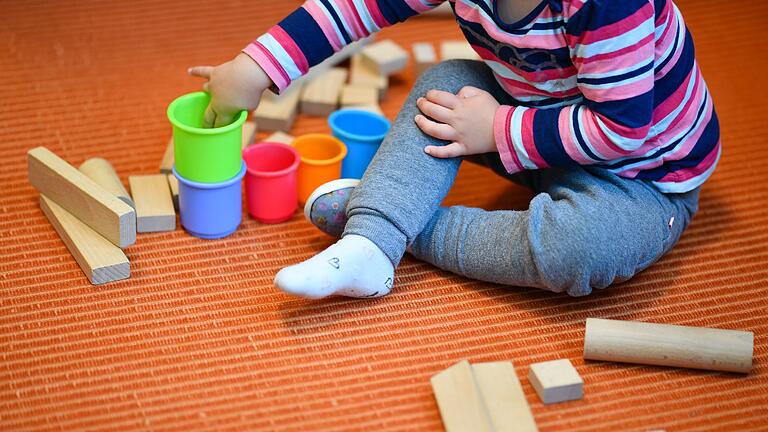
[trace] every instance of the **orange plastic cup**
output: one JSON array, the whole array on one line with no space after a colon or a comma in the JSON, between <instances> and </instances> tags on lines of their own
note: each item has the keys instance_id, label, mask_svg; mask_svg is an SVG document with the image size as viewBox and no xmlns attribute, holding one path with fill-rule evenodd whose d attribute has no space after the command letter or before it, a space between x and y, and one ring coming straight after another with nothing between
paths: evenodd
<instances>
[{"instance_id":1,"label":"orange plastic cup","mask_svg":"<svg viewBox=\"0 0 768 432\"><path fill-rule=\"evenodd\" d=\"M300 204L304 205L311 194L317 187L329 181L340 178L341 170L341 163L347 153L347 149L343 142L333 136L326 134L315 133L303 135L296 138L291 145L299 152L301 161L298 170L298 197Z\"/></svg>"}]
</instances>

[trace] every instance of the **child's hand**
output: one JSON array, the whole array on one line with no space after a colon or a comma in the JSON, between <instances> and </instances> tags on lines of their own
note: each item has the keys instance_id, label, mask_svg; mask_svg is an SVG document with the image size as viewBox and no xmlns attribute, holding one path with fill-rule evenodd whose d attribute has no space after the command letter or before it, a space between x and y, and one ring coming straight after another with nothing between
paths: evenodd
<instances>
[{"instance_id":1,"label":"child's hand","mask_svg":"<svg viewBox=\"0 0 768 432\"><path fill-rule=\"evenodd\" d=\"M217 127L224 126L232 122L236 114L243 110L254 110L258 105L262 94L271 84L271 80L263 70L255 61L245 54L241 53L234 59L215 67L211 66L200 66L192 67L187 71L191 75L209 79L203 85L203 89L211 95L211 101L205 112L203 127Z\"/></svg>"},{"instance_id":2,"label":"child's hand","mask_svg":"<svg viewBox=\"0 0 768 432\"><path fill-rule=\"evenodd\" d=\"M426 98L418 98L417 104L421 112L437 121L433 121L422 115L416 115L415 120L419 128L425 133L433 137L452 142L444 146L428 146L423 150L431 156L441 158L449 158L497 151L493 130L494 117L499 104L491 94L482 90L472 87L463 87L457 95L438 90L431 90L426 94Z\"/></svg>"}]
</instances>

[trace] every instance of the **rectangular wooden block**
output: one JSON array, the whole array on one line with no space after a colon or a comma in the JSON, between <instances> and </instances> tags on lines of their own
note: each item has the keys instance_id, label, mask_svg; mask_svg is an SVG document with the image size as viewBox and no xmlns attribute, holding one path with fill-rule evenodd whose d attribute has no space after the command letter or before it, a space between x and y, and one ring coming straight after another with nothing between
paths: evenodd
<instances>
[{"instance_id":1,"label":"rectangular wooden block","mask_svg":"<svg viewBox=\"0 0 768 432\"><path fill-rule=\"evenodd\" d=\"M94 230L119 247L126 247L134 243L136 238L136 213L133 208L95 183L74 167L44 147L38 147L27 151L29 182L42 193Z\"/></svg>"},{"instance_id":2,"label":"rectangular wooden block","mask_svg":"<svg viewBox=\"0 0 768 432\"><path fill-rule=\"evenodd\" d=\"M378 103L378 94L377 89L370 87L351 85L347 85L342 88L341 95L341 103L342 107L347 107L355 105L370 105Z\"/></svg>"},{"instance_id":3,"label":"rectangular wooden block","mask_svg":"<svg viewBox=\"0 0 768 432\"><path fill-rule=\"evenodd\" d=\"M480 60L480 57L467 41L444 41L441 45L441 61L455 59Z\"/></svg>"},{"instance_id":4,"label":"rectangular wooden block","mask_svg":"<svg viewBox=\"0 0 768 432\"><path fill-rule=\"evenodd\" d=\"M433 376L430 380L446 431L451 432L492 432L493 428L490 421L488 412L484 406L481 393L473 374L472 369L468 361L464 360L452 366Z\"/></svg>"},{"instance_id":5,"label":"rectangular wooden block","mask_svg":"<svg viewBox=\"0 0 768 432\"><path fill-rule=\"evenodd\" d=\"M388 87L388 76L380 74L373 68L370 65L363 62L360 54L352 56L350 63L350 76L349 83L353 85L372 87L378 89L378 99L381 100L385 98Z\"/></svg>"},{"instance_id":6,"label":"rectangular wooden block","mask_svg":"<svg viewBox=\"0 0 768 432\"><path fill-rule=\"evenodd\" d=\"M494 432L536 432L538 429L519 380L515 372L513 364L508 361L481 363L471 365L474 376L479 388L485 407L489 414Z\"/></svg>"},{"instance_id":7,"label":"rectangular wooden block","mask_svg":"<svg viewBox=\"0 0 768 432\"><path fill-rule=\"evenodd\" d=\"M43 212L91 283L96 285L128 278L130 274L130 264L123 251L61 207L41 193L40 198L40 205Z\"/></svg>"},{"instance_id":8,"label":"rectangular wooden block","mask_svg":"<svg viewBox=\"0 0 768 432\"><path fill-rule=\"evenodd\" d=\"M537 363L531 365L528 377L529 380L544 404L548 404L581 399L583 398L583 381L579 374L568 359L561 359L557 360Z\"/></svg>"},{"instance_id":9,"label":"rectangular wooden block","mask_svg":"<svg viewBox=\"0 0 768 432\"><path fill-rule=\"evenodd\" d=\"M348 73L346 69L340 68L333 68L305 84L301 98L301 110L304 114L319 116L327 116L337 109L339 101L339 94L347 78Z\"/></svg>"},{"instance_id":10,"label":"rectangular wooden block","mask_svg":"<svg viewBox=\"0 0 768 432\"><path fill-rule=\"evenodd\" d=\"M174 155L173 137L171 137L168 143L160 165L159 172L163 174L172 174L172 168L175 160ZM252 120L246 120L242 127L242 149L253 142L257 129L256 123Z\"/></svg>"},{"instance_id":11,"label":"rectangular wooden block","mask_svg":"<svg viewBox=\"0 0 768 432\"><path fill-rule=\"evenodd\" d=\"M432 43L428 43L413 43L412 48L415 65L415 76L419 77L425 70L433 65L437 62L437 56Z\"/></svg>"},{"instance_id":12,"label":"rectangular wooden block","mask_svg":"<svg viewBox=\"0 0 768 432\"><path fill-rule=\"evenodd\" d=\"M175 230L176 224L176 217L167 176L163 174L145 175L129 176L130 189L136 206L138 232L148 232L171 231Z\"/></svg>"},{"instance_id":13,"label":"rectangular wooden block","mask_svg":"<svg viewBox=\"0 0 768 432\"><path fill-rule=\"evenodd\" d=\"M168 174L167 177L169 187L174 207L177 211L179 208L179 201L178 203L179 195L179 183L177 178L172 174Z\"/></svg>"},{"instance_id":14,"label":"rectangular wooden block","mask_svg":"<svg viewBox=\"0 0 768 432\"><path fill-rule=\"evenodd\" d=\"M253 143L257 130L257 124L252 120L246 120L242 127L242 147L243 149L249 145Z\"/></svg>"},{"instance_id":15,"label":"rectangular wooden block","mask_svg":"<svg viewBox=\"0 0 768 432\"><path fill-rule=\"evenodd\" d=\"M342 107L348 109L357 109L367 111L384 116L385 116L383 112L378 104L362 104L360 105L350 105Z\"/></svg>"},{"instance_id":16,"label":"rectangular wooden block","mask_svg":"<svg viewBox=\"0 0 768 432\"><path fill-rule=\"evenodd\" d=\"M301 85L294 83L279 96L271 92L267 91L263 94L258 108L253 113L254 119L259 128L270 131L281 131L288 132L292 126L295 118L302 90Z\"/></svg>"},{"instance_id":17,"label":"rectangular wooden block","mask_svg":"<svg viewBox=\"0 0 768 432\"><path fill-rule=\"evenodd\" d=\"M279 131L270 135L263 140L265 142L275 142L282 143L290 145L295 138L291 135Z\"/></svg>"},{"instance_id":18,"label":"rectangular wooden block","mask_svg":"<svg viewBox=\"0 0 768 432\"><path fill-rule=\"evenodd\" d=\"M408 58L408 52L391 40L383 40L369 45L362 49L361 54L363 63L368 65L382 75L391 75L402 70L407 66Z\"/></svg>"}]
</instances>

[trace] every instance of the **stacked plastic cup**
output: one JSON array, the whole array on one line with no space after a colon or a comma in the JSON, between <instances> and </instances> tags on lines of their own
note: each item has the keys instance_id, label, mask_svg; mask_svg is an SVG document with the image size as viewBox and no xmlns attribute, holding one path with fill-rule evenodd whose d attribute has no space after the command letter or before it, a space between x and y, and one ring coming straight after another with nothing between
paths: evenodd
<instances>
[{"instance_id":1,"label":"stacked plastic cup","mask_svg":"<svg viewBox=\"0 0 768 432\"><path fill-rule=\"evenodd\" d=\"M175 163L172 171L179 182L179 207L181 224L191 235L202 238L211 239L226 237L235 231L241 223L242 213L242 179L247 171L242 156L242 128L247 116L247 111L241 111L230 125L213 128L203 128L204 112L210 101L210 96L202 91L181 96L173 101L168 107L167 114L173 128L174 156Z\"/></svg>"},{"instance_id":2,"label":"stacked plastic cup","mask_svg":"<svg viewBox=\"0 0 768 432\"><path fill-rule=\"evenodd\" d=\"M346 145L348 152L341 165L341 177L358 179L362 177L390 128L390 123L385 117L368 111L353 109L343 109L334 112L329 116L328 121L333 134Z\"/></svg>"}]
</instances>

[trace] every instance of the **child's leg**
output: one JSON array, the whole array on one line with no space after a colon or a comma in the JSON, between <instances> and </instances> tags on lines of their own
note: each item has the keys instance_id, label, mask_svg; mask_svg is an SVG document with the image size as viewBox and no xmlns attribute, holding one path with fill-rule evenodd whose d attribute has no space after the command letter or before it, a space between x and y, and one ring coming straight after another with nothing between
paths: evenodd
<instances>
[{"instance_id":1,"label":"child's leg","mask_svg":"<svg viewBox=\"0 0 768 432\"><path fill-rule=\"evenodd\" d=\"M674 245L696 211L698 203L698 189L686 194L662 194L652 186L640 181L622 179L600 168L576 168L568 170L544 170L539 174L540 189L526 211L485 211L481 209L460 207L440 208L412 245L414 256L444 269L476 279L508 285L537 287L578 296L589 294L593 288L604 288L612 283L626 280L656 261Z\"/></svg>"}]
</instances>

